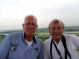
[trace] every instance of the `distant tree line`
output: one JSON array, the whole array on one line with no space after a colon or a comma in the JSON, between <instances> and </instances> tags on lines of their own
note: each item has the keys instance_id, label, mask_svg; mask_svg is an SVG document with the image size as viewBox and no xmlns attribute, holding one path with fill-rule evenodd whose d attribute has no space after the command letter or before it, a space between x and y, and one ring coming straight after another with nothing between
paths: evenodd
<instances>
[{"instance_id":1,"label":"distant tree line","mask_svg":"<svg viewBox=\"0 0 79 59\"><path fill-rule=\"evenodd\" d=\"M79 26L66 26L65 29L65 31L79 31Z\"/></svg>"},{"instance_id":2,"label":"distant tree line","mask_svg":"<svg viewBox=\"0 0 79 59\"><path fill-rule=\"evenodd\" d=\"M65 31L79 31L79 26L65 26ZM3 33L3 34L6 33L8 34L14 32L22 32L24 30L20 29L18 30L12 30L4 31L0 32L0 34ZM37 32L48 32L48 28L38 28Z\"/></svg>"},{"instance_id":3,"label":"distant tree line","mask_svg":"<svg viewBox=\"0 0 79 59\"><path fill-rule=\"evenodd\" d=\"M79 26L65 26L65 29L63 30L68 31L79 31ZM38 32L48 32L48 28L40 28L39 27Z\"/></svg>"}]
</instances>

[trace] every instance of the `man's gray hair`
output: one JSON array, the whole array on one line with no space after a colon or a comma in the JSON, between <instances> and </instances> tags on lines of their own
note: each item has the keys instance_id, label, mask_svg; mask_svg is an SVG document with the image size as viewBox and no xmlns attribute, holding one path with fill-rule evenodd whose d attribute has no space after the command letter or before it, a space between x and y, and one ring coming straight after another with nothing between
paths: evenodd
<instances>
[{"instance_id":1,"label":"man's gray hair","mask_svg":"<svg viewBox=\"0 0 79 59\"><path fill-rule=\"evenodd\" d=\"M64 29L64 25L62 21L58 19L54 19L50 22L49 27L51 23L56 24L54 23L58 23L62 24L62 25Z\"/></svg>"}]
</instances>

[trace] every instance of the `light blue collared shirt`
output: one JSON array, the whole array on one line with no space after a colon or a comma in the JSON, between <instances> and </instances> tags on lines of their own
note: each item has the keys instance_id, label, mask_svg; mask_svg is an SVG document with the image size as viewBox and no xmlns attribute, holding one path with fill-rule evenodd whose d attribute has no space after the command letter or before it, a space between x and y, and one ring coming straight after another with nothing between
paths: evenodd
<instances>
[{"instance_id":1,"label":"light blue collared shirt","mask_svg":"<svg viewBox=\"0 0 79 59\"><path fill-rule=\"evenodd\" d=\"M11 34L7 35L0 46L0 59L44 59L44 47L43 47L43 44L41 40L39 40L38 38L35 38L35 41L33 41L32 45L29 48L24 39L24 33L21 32L17 32L17 33L11 33ZM35 42L36 41L36 42Z\"/></svg>"}]
</instances>

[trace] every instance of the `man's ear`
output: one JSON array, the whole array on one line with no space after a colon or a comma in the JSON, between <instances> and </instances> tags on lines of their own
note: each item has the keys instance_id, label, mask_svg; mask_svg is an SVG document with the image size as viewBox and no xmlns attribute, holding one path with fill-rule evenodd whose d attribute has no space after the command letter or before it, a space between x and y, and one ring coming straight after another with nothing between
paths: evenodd
<instances>
[{"instance_id":1,"label":"man's ear","mask_svg":"<svg viewBox=\"0 0 79 59\"><path fill-rule=\"evenodd\" d=\"M38 28L38 25L35 27Z\"/></svg>"},{"instance_id":2,"label":"man's ear","mask_svg":"<svg viewBox=\"0 0 79 59\"><path fill-rule=\"evenodd\" d=\"M50 25L48 28L49 34L50 32Z\"/></svg>"},{"instance_id":3,"label":"man's ear","mask_svg":"<svg viewBox=\"0 0 79 59\"><path fill-rule=\"evenodd\" d=\"M23 29L24 28L24 24L22 24Z\"/></svg>"}]
</instances>

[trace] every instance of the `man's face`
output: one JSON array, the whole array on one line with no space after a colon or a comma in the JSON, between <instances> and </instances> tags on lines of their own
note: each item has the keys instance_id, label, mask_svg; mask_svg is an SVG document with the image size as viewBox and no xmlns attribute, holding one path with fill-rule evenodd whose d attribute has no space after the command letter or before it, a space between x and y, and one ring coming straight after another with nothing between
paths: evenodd
<instances>
[{"instance_id":1,"label":"man's face","mask_svg":"<svg viewBox=\"0 0 79 59\"><path fill-rule=\"evenodd\" d=\"M33 16L29 16L27 17L26 17L23 25L23 29L26 35L34 35L36 31L38 25L37 24L37 19Z\"/></svg>"},{"instance_id":2,"label":"man's face","mask_svg":"<svg viewBox=\"0 0 79 59\"><path fill-rule=\"evenodd\" d=\"M63 26L59 21L58 23L54 23L52 22L49 27L49 31L53 38L54 39L60 39L63 34L64 30Z\"/></svg>"}]
</instances>

